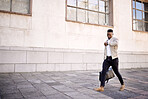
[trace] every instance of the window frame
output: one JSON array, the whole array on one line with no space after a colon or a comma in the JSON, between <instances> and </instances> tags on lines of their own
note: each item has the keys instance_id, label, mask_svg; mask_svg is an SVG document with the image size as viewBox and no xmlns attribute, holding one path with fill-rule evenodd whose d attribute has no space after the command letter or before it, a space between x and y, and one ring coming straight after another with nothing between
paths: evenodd
<instances>
[{"instance_id":1,"label":"window frame","mask_svg":"<svg viewBox=\"0 0 148 99\"><path fill-rule=\"evenodd\" d=\"M148 31L136 30L134 28L134 23L133 25L134 21L145 22L143 23L148 23L148 21L144 21L143 18L143 12L146 12L148 13L148 11L144 11L142 7L142 10L136 8L136 0L134 0L135 2L135 8L133 8L133 0L131 0L131 4L132 10L131 8L132 12L132 31L137 32L139 32L148 33ZM141 11L142 13L142 20L136 19L136 10L139 11ZM133 10L135 10L135 20L133 17ZM142 0L141 2L143 3Z\"/></svg>"},{"instance_id":2,"label":"window frame","mask_svg":"<svg viewBox=\"0 0 148 99\"><path fill-rule=\"evenodd\" d=\"M32 0L29 0L30 3L29 8L29 12L31 13L27 14L18 12L13 12L11 11L12 9L12 0L10 0L11 4L10 5L10 11L1 10L0 11L0 12L4 13L15 14L19 15L32 16Z\"/></svg>"},{"instance_id":3,"label":"window frame","mask_svg":"<svg viewBox=\"0 0 148 99\"><path fill-rule=\"evenodd\" d=\"M89 23L89 22L85 22L85 23L84 22L80 22L80 21L69 20L67 19L67 9L68 7L71 7L71 8L81 9L81 10L85 10L85 11L97 12L98 14L101 13L105 14L104 12L96 11L95 10L87 9L87 8L81 8L81 7L71 6L67 4L67 0L65 0L65 21L67 21L67 22L74 22L74 23L87 24L87 25L103 26L103 27L109 27L109 28L113 28L114 27L114 19L113 19L114 18L114 15L113 12L114 12L114 6L113 6L114 0L112 0L108 2L112 2L112 9L111 9L111 12L108 13L105 13L109 15L110 13L112 13L112 25L101 25L101 24ZM76 16L78 16L76 15ZM110 4L109 5L110 5ZM98 6L99 7L99 6ZM99 12L99 13L98 12Z\"/></svg>"}]
</instances>

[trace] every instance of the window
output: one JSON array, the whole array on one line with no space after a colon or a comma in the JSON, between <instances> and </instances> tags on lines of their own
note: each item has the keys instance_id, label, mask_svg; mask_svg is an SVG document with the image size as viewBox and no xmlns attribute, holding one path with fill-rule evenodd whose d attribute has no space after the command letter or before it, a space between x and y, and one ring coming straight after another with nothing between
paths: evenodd
<instances>
[{"instance_id":1,"label":"window","mask_svg":"<svg viewBox=\"0 0 148 99\"><path fill-rule=\"evenodd\" d=\"M33 1L29 0L0 0L0 11L3 12L15 13L20 14L31 15L31 2Z\"/></svg>"},{"instance_id":2,"label":"window","mask_svg":"<svg viewBox=\"0 0 148 99\"><path fill-rule=\"evenodd\" d=\"M112 2L114 1L110 0L66 0L67 2L67 9L66 20L71 21L79 22L84 23L96 24L101 25L106 25L111 26L113 25L113 21L112 16L113 16L112 9Z\"/></svg>"},{"instance_id":3,"label":"window","mask_svg":"<svg viewBox=\"0 0 148 99\"><path fill-rule=\"evenodd\" d=\"M133 30L142 31L148 32L148 1L144 0L133 0Z\"/></svg>"}]
</instances>

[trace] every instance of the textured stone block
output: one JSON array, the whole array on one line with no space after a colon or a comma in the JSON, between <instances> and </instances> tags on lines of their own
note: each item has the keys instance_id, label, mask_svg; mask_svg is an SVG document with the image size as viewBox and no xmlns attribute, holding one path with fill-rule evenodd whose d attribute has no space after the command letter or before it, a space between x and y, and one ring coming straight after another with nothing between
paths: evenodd
<instances>
[{"instance_id":1,"label":"textured stone block","mask_svg":"<svg viewBox=\"0 0 148 99\"><path fill-rule=\"evenodd\" d=\"M55 71L66 71L71 70L71 64L55 64Z\"/></svg>"},{"instance_id":2,"label":"textured stone block","mask_svg":"<svg viewBox=\"0 0 148 99\"><path fill-rule=\"evenodd\" d=\"M15 72L35 72L36 70L36 64L15 64Z\"/></svg>"},{"instance_id":3,"label":"textured stone block","mask_svg":"<svg viewBox=\"0 0 148 99\"><path fill-rule=\"evenodd\" d=\"M101 63L99 62L103 61L103 56L101 54L93 53L87 53L85 54L84 55L84 63ZM101 58L102 58L102 59L101 60Z\"/></svg>"},{"instance_id":4,"label":"textured stone block","mask_svg":"<svg viewBox=\"0 0 148 99\"><path fill-rule=\"evenodd\" d=\"M26 63L26 52L24 51L0 51L0 63Z\"/></svg>"},{"instance_id":5,"label":"textured stone block","mask_svg":"<svg viewBox=\"0 0 148 99\"><path fill-rule=\"evenodd\" d=\"M37 64L37 71L55 71L55 64Z\"/></svg>"},{"instance_id":6,"label":"textured stone block","mask_svg":"<svg viewBox=\"0 0 148 99\"><path fill-rule=\"evenodd\" d=\"M135 66L136 69L136 66L132 63L121 63L122 65L121 64L122 68L125 68L123 69L133 68ZM121 68L120 66L119 64L119 68Z\"/></svg>"},{"instance_id":7,"label":"textured stone block","mask_svg":"<svg viewBox=\"0 0 148 99\"><path fill-rule=\"evenodd\" d=\"M14 64L0 64L0 72L14 72Z\"/></svg>"},{"instance_id":8,"label":"textured stone block","mask_svg":"<svg viewBox=\"0 0 148 99\"><path fill-rule=\"evenodd\" d=\"M35 51L37 52L33 52L29 51L31 52L27 52L27 63L47 63L47 52L39 52Z\"/></svg>"},{"instance_id":9,"label":"textured stone block","mask_svg":"<svg viewBox=\"0 0 148 99\"><path fill-rule=\"evenodd\" d=\"M18 47L12 46L14 47L10 47L10 50L19 50L17 51L26 50L33 50L33 48L27 47Z\"/></svg>"},{"instance_id":10,"label":"textured stone block","mask_svg":"<svg viewBox=\"0 0 148 99\"><path fill-rule=\"evenodd\" d=\"M127 62L136 62L136 55L127 55Z\"/></svg>"},{"instance_id":11,"label":"textured stone block","mask_svg":"<svg viewBox=\"0 0 148 99\"><path fill-rule=\"evenodd\" d=\"M0 13L0 26L9 26L10 22L10 14L4 13Z\"/></svg>"},{"instance_id":12,"label":"textured stone block","mask_svg":"<svg viewBox=\"0 0 148 99\"><path fill-rule=\"evenodd\" d=\"M146 54L145 60L148 64L148 54Z\"/></svg>"},{"instance_id":13,"label":"textured stone block","mask_svg":"<svg viewBox=\"0 0 148 99\"><path fill-rule=\"evenodd\" d=\"M71 69L74 70L86 70L86 64L82 64L84 63L80 64L72 64L72 65Z\"/></svg>"},{"instance_id":14,"label":"textured stone block","mask_svg":"<svg viewBox=\"0 0 148 99\"><path fill-rule=\"evenodd\" d=\"M31 18L29 17L24 16L20 16L12 14L11 16L10 23L10 27L18 28L25 29L31 29Z\"/></svg>"},{"instance_id":15,"label":"textured stone block","mask_svg":"<svg viewBox=\"0 0 148 99\"><path fill-rule=\"evenodd\" d=\"M145 62L146 60L146 55L135 55L136 57L136 62Z\"/></svg>"},{"instance_id":16,"label":"textured stone block","mask_svg":"<svg viewBox=\"0 0 148 99\"><path fill-rule=\"evenodd\" d=\"M48 63L63 63L63 53L61 52L49 52L48 55Z\"/></svg>"},{"instance_id":17,"label":"textured stone block","mask_svg":"<svg viewBox=\"0 0 148 99\"><path fill-rule=\"evenodd\" d=\"M87 64L87 70L98 70L102 68L102 65L100 64Z\"/></svg>"},{"instance_id":18,"label":"textured stone block","mask_svg":"<svg viewBox=\"0 0 148 99\"><path fill-rule=\"evenodd\" d=\"M54 51L55 49L54 48L50 48L38 47L34 47L33 50L36 51Z\"/></svg>"},{"instance_id":19,"label":"textured stone block","mask_svg":"<svg viewBox=\"0 0 148 99\"><path fill-rule=\"evenodd\" d=\"M0 32L1 46L23 46L24 44L24 30L13 28L6 27L2 28L0 26Z\"/></svg>"},{"instance_id":20,"label":"textured stone block","mask_svg":"<svg viewBox=\"0 0 148 99\"><path fill-rule=\"evenodd\" d=\"M64 53L64 63L83 63L83 54L81 53Z\"/></svg>"},{"instance_id":21,"label":"textured stone block","mask_svg":"<svg viewBox=\"0 0 148 99\"><path fill-rule=\"evenodd\" d=\"M9 50L10 48L6 46L0 46L0 50Z\"/></svg>"},{"instance_id":22,"label":"textured stone block","mask_svg":"<svg viewBox=\"0 0 148 99\"><path fill-rule=\"evenodd\" d=\"M119 61L122 62L127 62L128 60L128 58L126 54L120 54L119 57Z\"/></svg>"}]
</instances>

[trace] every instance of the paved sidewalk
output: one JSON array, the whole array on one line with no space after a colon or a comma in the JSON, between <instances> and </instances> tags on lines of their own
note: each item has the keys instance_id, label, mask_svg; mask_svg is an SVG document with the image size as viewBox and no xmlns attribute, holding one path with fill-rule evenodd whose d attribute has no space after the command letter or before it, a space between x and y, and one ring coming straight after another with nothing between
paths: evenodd
<instances>
[{"instance_id":1,"label":"paved sidewalk","mask_svg":"<svg viewBox=\"0 0 148 99\"><path fill-rule=\"evenodd\" d=\"M92 89L98 87L99 87L100 82L98 82L98 78L97 71L76 71L56 72L49 72L29 73L1 73L0 76L0 95L1 99L148 99L148 68L146 69L132 69L120 70L121 75L122 74L126 87L127 88L123 91L118 91L120 86L120 84L117 78L118 77L116 77L109 81L109 82L105 87L105 91L103 92L97 92Z\"/></svg>"}]
</instances>

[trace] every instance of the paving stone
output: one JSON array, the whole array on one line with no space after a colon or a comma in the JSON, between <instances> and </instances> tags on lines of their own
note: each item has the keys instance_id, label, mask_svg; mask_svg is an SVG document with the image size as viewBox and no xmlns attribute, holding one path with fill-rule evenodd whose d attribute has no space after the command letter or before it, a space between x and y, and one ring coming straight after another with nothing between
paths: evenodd
<instances>
[{"instance_id":1,"label":"paving stone","mask_svg":"<svg viewBox=\"0 0 148 99\"><path fill-rule=\"evenodd\" d=\"M17 88L26 88L33 87L32 84L27 81L22 81L24 82L17 83Z\"/></svg>"},{"instance_id":2,"label":"paving stone","mask_svg":"<svg viewBox=\"0 0 148 99\"><path fill-rule=\"evenodd\" d=\"M18 89L0 89L0 95L12 94L16 94L20 92L19 91Z\"/></svg>"},{"instance_id":3,"label":"paving stone","mask_svg":"<svg viewBox=\"0 0 148 99\"><path fill-rule=\"evenodd\" d=\"M51 83L46 83L50 86L55 86L64 85L62 83L56 82L49 82Z\"/></svg>"},{"instance_id":4,"label":"paving stone","mask_svg":"<svg viewBox=\"0 0 148 99\"><path fill-rule=\"evenodd\" d=\"M37 97L30 97L28 98L28 97L24 99L46 99L48 98L44 96L39 96Z\"/></svg>"},{"instance_id":5,"label":"paving stone","mask_svg":"<svg viewBox=\"0 0 148 99\"><path fill-rule=\"evenodd\" d=\"M58 93L57 94L53 94L45 97L47 97L47 99L72 99L72 98L64 94Z\"/></svg>"},{"instance_id":6,"label":"paving stone","mask_svg":"<svg viewBox=\"0 0 148 99\"><path fill-rule=\"evenodd\" d=\"M23 99L24 98L21 93L14 93L12 94L8 94L0 96L3 98L1 99Z\"/></svg>"},{"instance_id":7,"label":"paving stone","mask_svg":"<svg viewBox=\"0 0 148 99\"><path fill-rule=\"evenodd\" d=\"M82 93L85 94L92 95L93 94L97 94L98 92L91 89L86 88L82 87L83 88L78 88L77 91Z\"/></svg>"},{"instance_id":8,"label":"paving stone","mask_svg":"<svg viewBox=\"0 0 148 99\"><path fill-rule=\"evenodd\" d=\"M2 91L9 90L16 90L17 89L16 85L12 84L9 85L1 86L0 87L1 92Z\"/></svg>"},{"instance_id":9,"label":"paving stone","mask_svg":"<svg viewBox=\"0 0 148 99\"><path fill-rule=\"evenodd\" d=\"M37 91L35 92L30 92L22 93L22 95L26 98L35 97L39 97L44 96L41 92Z\"/></svg>"},{"instance_id":10,"label":"paving stone","mask_svg":"<svg viewBox=\"0 0 148 99\"><path fill-rule=\"evenodd\" d=\"M54 95L52 94L57 94L59 92L57 90L51 89L46 90L48 89L41 89L41 91L45 96Z\"/></svg>"},{"instance_id":11,"label":"paving stone","mask_svg":"<svg viewBox=\"0 0 148 99\"><path fill-rule=\"evenodd\" d=\"M51 86L54 88L59 91L64 92L76 91L74 89L67 87L63 85L58 85L60 86Z\"/></svg>"},{"instance_id":12,"label":"paving stone","mask_svg":"<svg viewBox=\"0 0 148 99\"><path fill-rule=\"evenodd\" d=\"M100 83L98 79L98 71L92 70L94 71L74 71L46 72L42 72L22 73L1 73L0 76L0 99L18 99L16 98L23 99L147 99L148 97L148 85L147 87L148 81L148 68L139 68L137 69L125 69L119 70L122 72L120 72L122 76L126 86L124 91L119 91L120 86L121 86L119 81L117 77L115 77L105 84L105 90L104 92L100 92L94 91L94 87L95 88L99 87Z\"/></svg>"},{"instance_id":13,"label":"paving stone","mask_svg":"<svg viewBox=\"0 0 148 99\"><path fill-rule=\"evenodd\" d=\"M23 79L19 80L21 79L17 80L19 79L15 80L13 80L15 84L16 84L27 81L28 80Z\"/></svg>"},{"instance_id":14,"label":"paving stone","mask_svg":"<svg viewBox=\"0 0 148 99\"><path fill-rule=\"evenodd\" d=\"M115 99L120 99L118 98L122 99L126 99L132 97L134 97L140 95L140 94L135 93L128 90L120 91L119 92L119 87L117 86L118 87L109 85L107 86L106 87L104 92L100 92L105 95L106 95Z\"/></svg>"},{"instance_id":15,"label":"paving stone","mask_svg":"<svg viewBox=\"0 0 148 99\"><path fill-rule=\"evenodd\" d=\"M143 95L134 97L130 98L127 99L147 99L148 97L146 96L141 96Z\"/></svg>"},{"instance_id":16,"label":"paving stone","mask_svg":"<svg viewBox=\"0 0 148 99\"><path fill-rule=\"evenodd\" d=\"M43 88L47 88L47 90L50 86L48 84L44 83L40 83L38 84L33 84L33 85L36 89L41 90Z\"/></svg>"},{"instance_id":17,"label":"paving stone","mask_svg":"<svg viewBox=\"0 0 148 99\"><path fill-rule=\"evenodd\" d=\"M31 83L33 84L36 83L43 83L41 80L37 79L31 79L27 81Z\"/></svg>"},{"instance_id":18,"label":"paving stone","mask_svg":"<svg viewBox=\"0 0 148 99\"><path fill-rule=\"evenodd\" d=\"M93 99L93 98L87 95L85 95L79 92L66 92L65 94L73 98L74 99Z\"/></svg>"},{"instance_id":19,"label":"paving stone","mask_svg":"<svg viewBox=\"0 0 148 99\"><path fill-rule=\"evenodd\" d=\"M50 86L47 85L49 84L45 84L44 83L40 84L36 84L34 85L36 89L43 93L45 96L53 94L56 94L58 91L54 89Z\"/></svg>"},{"instance_id":20,"label":"paving stone","mask_svg":"<svg viewBox=\"0 0 148 99\"><path fill-rule=\"evenodd\" d=\"M19 84L21 85L17 85L17 88L20 88L18 89L23 88L27 88L34 87L30 84L24 85Z\"/></svg>"},{"instance_id":21,"label":"paving stone","mask_svg":"<svg viewBox=\"0 0 148 99\"><path fill-rule=\"evenodd\" d=\"M108 96L98 92L97 94L88 95L90 96L94 99L114 99ZM119 97L119 99L120 99L120 98Z\"/></svg>"},{"instance_id":22,"label":"paving stone","mask_svg":"<svg viewBox=\"0 0 148 99\"><path fill-rule=\"evenodd\" d=\"M32 87L30 88L23 88L19 89L21 93L26 93L33 92L37 92L38 90L36 88Z\"/></svg>"}]
</instances>

